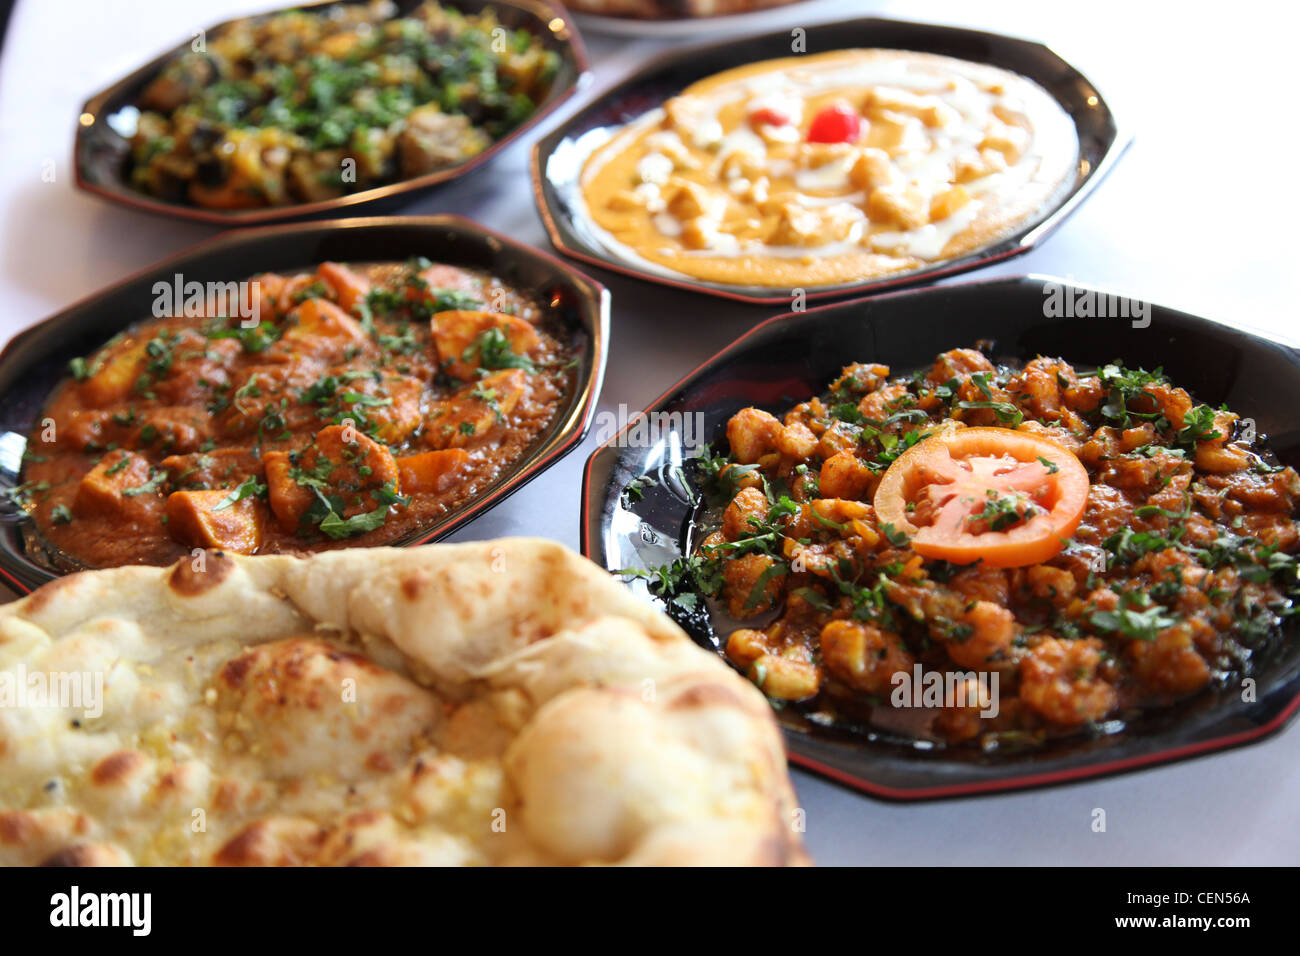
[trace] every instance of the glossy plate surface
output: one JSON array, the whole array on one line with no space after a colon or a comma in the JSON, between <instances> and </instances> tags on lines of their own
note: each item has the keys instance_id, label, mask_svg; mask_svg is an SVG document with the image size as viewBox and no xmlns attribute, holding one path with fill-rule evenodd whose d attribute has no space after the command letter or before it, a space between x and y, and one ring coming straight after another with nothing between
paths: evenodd
<instances>
[{"instance_id":1,"label":"glossy plate surface","mask_svg":"<svg viewBox=\"0 0 1300 956\"><path fill-rule=\"evenodd\" d=\"M456 216L338 220L232 231L201 244L98 293L21 332L0 353L0 488L18 484L26 438L54 386L65 377L69 359L91 352L121 330L152 315L155 282L171 284L179 273L186 283L241 280L262 272L310 268L322 261L369 262L402 261L419 255L443 263L483 270L545 304L549 302L577 349L576 385L550 424L519 457L477 496L420 530L392 543L401 546L423 544L445 536L499 502L579 444L591 422L604 371L608 334L609 295L605 289L559 260ZM0 513L0 579L22 592L29 591L70 568L41 554L31 518L7 506Z\"/></svg>"},{"instance_id":2,"label":"glossy plate surface","mask_svg":"<svg viewBox=\"0 0 1300 956\"><path fill-rule=\"evenodd\" d=\"M1080 150L1073 180L1058 191L1052 203L1007 236L970 254L919 270L856 283L808 288L808 300L873 292L926 281L974 269L1027 251L1053 231L1092 191L1127 147L1131 137L1121 129L1105 98L1085 76L1042 44L974 30L865 17L807 27L806 48L811 53L858 47L880 47L936 53L1004 68L1033 79L1057 100L1075 124ZM640 279L746 302L789 305L791 296L769 288L709 282L647 268L619 257L604 245L583 214L578 181L585 160L618 127L655 108L693 82L735 66L791 55L791 33L785 30L667 54L603 94L537 143L532 154L533 187L551 241L566 255Z\"/></svg>"},{"instance_id":3,"label":"glossy plate surface","mask_svg":"<svg viewBox=\"0 0 1300 956\"><path fill-rule=\"evenodd\" d=\"M783 16L789 8L798 4L800 13L816 13L818 7L826 5L818 0L776 0L775 4L759 9L705 17L682 16L651 19L640 17L603 15L574 10L579 26L586 34L597 33L633 38L676 39L688 40L704 35L714 35L730 31L753 31L778 25L781 21L789 18Z\"/></svg>"},{"instance_id":4,"label":"glossy plate surface","mask_svg":"<svg viewBox=\"0 0 1300 956\"><path fill-rule=\"evenodd\" d=\"M131 187L128 180L129 136L119 131L131 129L131 112L142 90L171 58L189 49L188 40L93 96L83 105L74 146L74 170L77 187L121 205L171 217L234 227L356 211L361 206L371 213L388 210L412 195L457 178L481 166L528 131L575 92L589 65L579 34L565 11L542 0L446 0L446 5L471 14L492 6L505 26L528 29L560 57L560 66L548 95L526 121L478 155L445 169L323 201L245 210L224 211L158 199ZM284 9L314 10L367 0L321 0ZM422 0L394 0L401 15L418 6ZM225 21L204 31L210 35L233 21Z\"/></svg>"},{"instance_id":5,"label":"glossy plate surface","mask_svg":"<svg viewBox=\"0 0 1300 956\"><path fill-rule=\"evenodd\" d=\"M1300 467L1300 353L1295 346L1160 306L1150 306L1148 326L1129 318L1050 318L1044 305L1055 291L1067 298L1095 290L1044 277L1016 277L885 295L769 319L711 359L652 403L639 435L626 429L590 457L584 476L581 541L584 554L610 570L657 567L686 552L696 512L679 467L705 442L725 447L725 424L734 412L751 405L782 415L793 405L821 392L849 361L881 362L898 374L929 366L938 352L987 340L994 361L1027 360L1044 353L1086 368L1120 358L1132 366L1158 367L1199 401L1229 407L1256 422L1258 432L1284 463ZM1214 687L1173 707L1141 716L1116 734L1060 738L1033 752L1001 754L962 749L928 750L884 736L853 735L810 724L789 711L779 711L792 761L874 795L902 799L952 796L1061 782L1169 761L1254 740L1281 727L1300 705L1300 622L1292 619L1279 647L1258 667L1256 701L1244 703L1239 685ZM718 651L719 637L707 612L675 616L701 645ZM624 490L646 475L655 481L639 482L640 499ZM643 580L630 585L652 599Z\"/></svg>"}]
</instances>

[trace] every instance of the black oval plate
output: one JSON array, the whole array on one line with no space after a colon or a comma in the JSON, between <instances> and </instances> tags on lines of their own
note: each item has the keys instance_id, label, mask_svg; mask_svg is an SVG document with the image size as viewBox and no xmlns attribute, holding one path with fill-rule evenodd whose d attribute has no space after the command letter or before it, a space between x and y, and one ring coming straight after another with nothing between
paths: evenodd
<instances>
[{"instance_id":1,"label":"black oval plate","mask_svg":"<svg viewBox=\"0 0 1300 956\"><path fill-rule=\"evenodd\" d=\"M1029 251L1055 229L1090 194L1128 146L1132 137L1121 129L1105 98L1083 74L1040 43L975 30L867 17L806 27L807 51L817 52L858 47L878 47L937 53L999 67L1030 77L1054 97L1075 123L1080 147L1074 183L1059 190L1052 204L1008 236L967 255L923 269L869 281L808 289L806 299L820 299L867 293L924 282L978 268ZM790 55L791 32L784 30L672 53L656 60L599 97L535 144L532 156L533 187L545 225L555 247L573 258L647 281L757 304L790 304L790 295L778 295L769 287L739 286L660 274L626 261L607 249L585 224L577 205L577 181L585 160L604 131L623 125L659 105L695 81L736 66Z\"/></svg>"},{"instance_id":2,"label":"black oval plate","mask_svg":"<svg viewBox=\"0 0 1300 956\"><path fill-rule=\"evenodd\" d=\"M885 295L768 319L701 366L650 405L639 436L626 429L589 457L584 476L581 537L583 553L610 571L659 566L685 553L695 512L678 467L703 442L725 443L725 423L738 409L753 405L781 415L793 405L821 392L849 361L883 362L897 374L930 365L938 352L991 339L994 360L1026 360L1043 353L1086 366L1121 358L1132 366L1159 367L1202 402L1228 405L1243 416L1255 419L1258 432L1283 462L1300 467L1300 349L1281 342L1167 308L1150 306L1148 326L1123 318L1048 318L1045 303L1054 286L1066 297L1091 290L1062 280L1030 275ZM1041 749L1016 755L955 748L927 750L882 736L856 735L812 725L788 711L779 712L792 762L874 795L898 799L945 797L1063 782L1165 762L1252 741L1280 728L1300 708L1300 622L1291 622L1281 645L1256 672L1257 701L1242 702L1239 688L1215 687L1172 707L1141 716L1116 734L1055 739ZM675 616L700 644L717 652L719 644L707 612ZM631 585L652 601L644 580Z\"/></svg>"},{"instance_id":3,"label":"black oval plate","mask_svg":"<svg viewBox=\"0 0 1300 956\"><path fill-rule=\"evenodd\" d=\"M603 287L559 260L458 216L353 219L266 227L227 232L153 266L66 309L17 335L0 353L0 488L18 483L26 438L54 386L66 376L69 359L93 351L122 329L151 315L156 281L171 285L177 272L188 282L235 281L263 272L313 267L322 261L367 262L402 261L418 255L439 262L483 270L546 304L569 331L579 354L575 389L558 411L550 428L478 495L433 524L392 543L409 547L442 538L505 498L579 444L591 423L604 372L608 339L609 295ZM10 509L0 514L0 576L23 593L54 579L62 571L40 557L30 515Z\"/></svg>"},{"instance_id":4,"label":"black oval plate","mask_svg":"<svg viewBox=\"0 0 1300 956\"><path fill-rule=\"evenodd\" d=\"M481 166L536 125L575 92L588 70L588 60L580 36L565 11L544 0L443 0L448 5L471 14L492 6L504 26L529 30L560 57L560 68L546 97L523 123L479 154L451 167L324 201L233 211L224 211L157 199L131 187L128 181L129 137L117 132L115 117L135 104L144 88L171 58L189 49L188 40L94 95L83 105L74 145L74 178L78 188L124 206L180 219L213 223L229 228L350 212L367 205L368 212L387 211L413 195L466 174ZM364 3L368 0L319 0L284 9L315 10L343 4ZM423 0L394 0L400 15L408 12ZM225 21L207 28L210 35L233 21Z\"/></svg>"}]
</instances>

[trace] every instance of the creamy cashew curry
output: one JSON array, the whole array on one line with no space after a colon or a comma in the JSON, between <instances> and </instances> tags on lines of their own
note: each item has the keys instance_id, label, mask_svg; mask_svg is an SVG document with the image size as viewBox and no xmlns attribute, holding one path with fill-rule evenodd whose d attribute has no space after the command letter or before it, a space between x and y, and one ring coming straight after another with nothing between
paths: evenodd
<instances>
[{"instance_id":1,"label":"creamy cashew curry","mask_svg":"<svg viewBox=\"0 0 1300 956\"><path fill-rule=\"evenodd\" d=\"M940 355L932 367L901 378L884 365L851 363L825 394L793 407L782 420L759 408L742 409L726 425L729 452L699 460L713 503L695 554L650 574L652 592L693 607L701 592L743 625L726 635L725 654L775 701L796 705L814 721L891 729L956 744L1030 745L1067 731L1122 726L1123 719L1251 672L1258 655L1282 637L1279 624L1295 610L1300 476L1252 447L1254 436L1234 412L1197 403L1162 375L1113 363L1086 374L1059 359L1039 357L1020 368L996 366L979 351L959 349ZM931 672L956 676L966 692L937 706L901 710L891 698L904 679ZM992 674L997 674L998 707L987 708Z\"/></svg>"},{"instance_id":2,"label":"creamy cashew curry","mask_svg":"<svg viewBox=\"0 0 1300 956\"><path fill-rule=\"evenodd\" d=\"M721 283L785 288L845 283L914 270L973 251L1005 235L1048 205L1071 175L1077 155L1077 135L1068 116L1048 93L1026 78L1001 69L942 56L897 50L859 49L767 61L736 68L700 81L618 131L589 157L581 175L581 193L590 222L612 253L657 271Z\"/></svg>"},{"instance_id":3,"label":"creamy cashew curry","mask_svg":"<svg viewBox=\"0 0 1300 956\"><path fill-rule=\"evenodd\" d=\"M528 450L575 387L574 348L551 309L483 274L417 259L405 264L346 265L326 262L312 273L259 276L245 284L243 297L216 290L173 296L165 315L132 327L86 358L76 359L30 434L23 482L12 495L31 513L46 542L89 567L168 563L196 548L218 548L242 554L315 551L340 546L385 544L427 526L476 495Z\"/></svg>"},{"instance_id":4,"label":"creamy cashew curry","mask_svg":"<svg viewBox=\"0 0 1300 956\"><path fill-rule=\"evenodd\" d=\"M215 209L231 210L320 201L456 165L480 153L530 117L548 93L560 62L530 31L501 26L491 6L471 16L430 1L399 18L393 3L378 0L369 4L340 4L320 12L299 10L238 20L168 63L139 96L140 117L131 144L131 185L149 195Z\"/></svg>"}]
</instances>

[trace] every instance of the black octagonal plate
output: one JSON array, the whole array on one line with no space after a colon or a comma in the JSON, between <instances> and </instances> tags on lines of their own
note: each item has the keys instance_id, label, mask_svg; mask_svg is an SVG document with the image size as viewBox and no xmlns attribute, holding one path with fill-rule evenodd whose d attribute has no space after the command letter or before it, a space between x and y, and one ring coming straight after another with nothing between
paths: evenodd
<instances>
[{"instance_id":1,"label":"black octagonal plate","mask_svg":"<svg viewBox=\"0 0 1300 956\"><path fill-rule=\"evenodd\" d=\"M822 392L848 361L882 362L897 374L929 366L937 352L986 340L995 361L1026 360L1043 353L1088 367L1120 358L1132 366L1159 367L1202 403L1221 404L1255 420L1261 440L1285 463L1300 467L1300 352L1294 346L1160 306L1150 306L1148 326L1127 318L1047 318L1044 301L1054 287L1068 296L1089 288L1033 275L940 287L849 302L767 320L704 364L651 405L637 435L626 429L590 457L584 479L581 538L584 554L611 571L659 566L686 552L696 510L680 467L703 442L725 443L725 422L739 409L753 405L781 415L792 405ZM962 749L926 749L882 735L855 735L813 725L788 710L778 712L793 762L875 795L903 799L953 796L1062 782L1165 762L1252 741L1280 728L1300 708L1300 623L1293 618L1276 650L1258 665L1256 702L1245 703L1232 687L1211 688L1173 707L1141 716L1116 734L1060 738L1033 752L1004 754ZM703 646L716 650L720 646L707 612L674 615ZM654 480L637 483L639 495L623 492L645 475ZM642 580L631 585L653 601Z\"/></svg>"},{"instance_id":2,"label":"black octagonal plate","mask_svg":"<svg viewBox=\"0 0 1300 956\"><path fill-rule=\"evenodd\" d=\"M15 336L0 354L0 490L19 484L26 437L55 385L65 377L69 359L92 352L119 331L151 315L156 281L170 285L178 273L188 282L236 281L264 272L313 267L323 261L388 262L423 256L433 261L482 270L545 304L568 331L577 351L573 389L548 428L474 498L392 544L411 547L444 537L508 496L580 443L594 414L604 370L608 338L609 292L552 255L521 245L478 224L456 216L351 219L254 228L228 232L147 269L72 306ZM28 512L3 503L0 507L0 580L25 593L78 566L70 559L45 552Z\"/></svg>"},{"instance_id":3,"label":"black octagonal plate","mask_svg":"<svg viewBox=\"0 0 1300 956\"><path fill-rule=\"evenodd\" d=\"M875 18L862 18L816 25L806 28L807 50L812 53L859 47L878 47L936 53L1004 68L1032 79L1053 96L1075 123L1080 149L1073 182L1060 189L1050 205L1011 234L965 256L919 270L862 282L808 289L807 299L820 299L872 292L928 281L978 268L1028 251L1050 234L1095 188L1130 144L1131 136L1118 123L1109 103L1085 76L1043 44L997 34L952 27ZM595 100L537 143L532 154L532 177L538 205L551 240L566 255L643 280L751 303L789 304L791 296L777 294L772 288L722 284L658 273L630 263L608 250L585 223L578 207L577 181L585 160L610 131L655 108L693 82L735 66L790 55L791 33L785 30L670 53L654 61Z\"/></svg>"}]
</instances>

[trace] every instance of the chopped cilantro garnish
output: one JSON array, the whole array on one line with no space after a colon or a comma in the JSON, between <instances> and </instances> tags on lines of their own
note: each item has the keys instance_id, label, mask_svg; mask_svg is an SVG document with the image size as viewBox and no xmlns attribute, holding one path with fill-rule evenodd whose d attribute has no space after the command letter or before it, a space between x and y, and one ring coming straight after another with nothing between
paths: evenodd
<instances>
[{"instance_id":1,"label":"chopped cilantro garnish","mask_svg":"<svg viewBox=\"0 0 1300 956\"><path fill-rule=\"evenodd\" d=\"M478 354L479 363L483 368L495 370L510 368L520 368L532 373L536 369L536 365L530 358L515 353L507 337L499 328L491 328L479 334L475 339L463 352L461 357L465 361L472 361L475 354Z\"/></svg>"},{"instance_id":2,"label":"chopped cilantro garnish","mask_svg":"<svg viewBox=\"0 0 1300 956\"><path fill-rule=\"evenodd\" d=\"M167 472L163 469L158 469L152 471L148 480L142 485L132 488L123 489L122 494L126 496L136 496L155 492L159 490L167 479Z\"/></svg>"},{"instance_id":3,"label":"chopped cilantro garnish","mask_svg":"<svg viewBox=\"0 0 1300 956\"><path fill-rule=\"evenodd\" d=\"M221 511L246 498L253 497L260 497L266 494L267 486L259 482L255 476L250 476L236 488L220 500L211 510L216 511Z\"/></svg>"}]
</instances>

